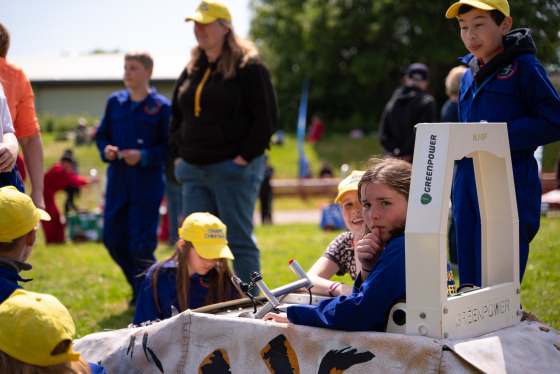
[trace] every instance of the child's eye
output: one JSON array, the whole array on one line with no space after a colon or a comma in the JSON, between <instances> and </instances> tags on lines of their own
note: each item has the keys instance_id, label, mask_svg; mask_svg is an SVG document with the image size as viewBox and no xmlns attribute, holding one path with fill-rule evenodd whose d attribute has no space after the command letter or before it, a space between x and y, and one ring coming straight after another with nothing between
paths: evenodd
<instances>
[{"instance_id":1,"label":"child's eye","mask_svg":"<svg viewBox=\"0 0 560 374\"><path fill-rule=\"evenodd\" d=\"M381 204L383 206L387 206L391 205L391 203L387 201L382 201Z\"/></svg>"},{"instance_id":2,"label":"child's eye","mask_svg":"<svg viewBox=\"0 0 560 374\"><path fill-rule=\"evenodd\" d=\"M363 206L365 208L367 208L371 207L371 204L369 203L364 203Z\"/></svg>"}]
</instances>

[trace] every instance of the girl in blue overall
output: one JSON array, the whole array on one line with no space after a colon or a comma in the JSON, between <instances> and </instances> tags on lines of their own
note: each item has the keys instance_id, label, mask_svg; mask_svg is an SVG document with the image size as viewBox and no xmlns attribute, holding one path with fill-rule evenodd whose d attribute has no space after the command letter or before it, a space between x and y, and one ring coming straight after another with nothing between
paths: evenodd
<instances>
[{"instance_id":1,"label":"girl in blue overall","mask_svg":"<svg viewBox=\"0 0 560 374\"><path fill-rule=\"evenodd\" d=\"M157 263L150 267L140 289L133 322L136 325L146 321L152 321L171 317L173 308L180 312L189 309L194 309L207 305L239 298L238 293L230 280L233 274L228 265L228 260L234 258L227 244L226 233L226 226L216 217L208 213L194 213L186 218L179 232L180 237L175 251L169 258Z\"/></svg>"},{"instance_id":2,"label":"girl in blue overall","mask_svg":"<svg viewBox=\"0 0 560 374\"><path fill-rule=\"evenodd\" d=\"M302 305L288 306L286 314L269 313L263 319L272 319L278 322L284 322L349 331L385 331L389 312L394 303L406 299L405 264L405 245L404 234L411 177L411 163L398 159L374 160L376 163L366 171L358 185L358 198L363 208L362 213L364 221L364 236L356 245L356 251L362 269L356 280L351 294L324 300L317 305ZM448 294L454 292L454 281L448 277ZM451 269L448 263L448 276Z\"/></svg>"}]
</instances>

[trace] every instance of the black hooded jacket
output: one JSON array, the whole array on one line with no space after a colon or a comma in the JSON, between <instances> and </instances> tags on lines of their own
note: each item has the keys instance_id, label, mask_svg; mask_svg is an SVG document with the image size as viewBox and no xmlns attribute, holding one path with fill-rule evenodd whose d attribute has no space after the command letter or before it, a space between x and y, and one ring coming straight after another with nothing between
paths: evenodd
<instances>
[{"instance_id":1,"label":"black hooded jacket","mask_svg":"<svg viewBox=\"0 0 560 374\"><path fill-rule=\"evenodd\" d=\"M401 86L394 92L392 97L386 105L381 119L379 133L380 142L386 152L391 152L394 156L399 157L410 155L412 159L415 141L415 125L424 122L430 123L436 121L436 103L434 98L421 89L415 86Z\"/></svg>"}]
</instances>

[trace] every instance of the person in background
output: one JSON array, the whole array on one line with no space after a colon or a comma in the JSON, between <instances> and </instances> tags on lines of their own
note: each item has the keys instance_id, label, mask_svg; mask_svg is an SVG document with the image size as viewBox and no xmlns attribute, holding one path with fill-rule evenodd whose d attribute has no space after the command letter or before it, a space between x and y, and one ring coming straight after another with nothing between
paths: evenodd
<instances>
[{"instance_id":1,"label":"person in background","mask_svg":"<svg viewBox=\"0 0 560 374\"><path fill-rule=\"evenodd\" d=\"M540 227L542 187L534 154L536 147L560 140L560 96L548 77L546 71L536 57L536 49L529 29L512 29L513 21L510 15L509 3L505 0L470 0L456 2L446 12L446 18L456 18L460 27L461 38L469 54L460 60L470 68L463 75L459 95L459 122L507 122L519 223L519 258L520 282L522 281L529 255L529 245ZM460 284L472 284L482 287L481 237L482 233L481 220L472 158L464 157L458 163L453 185L453 207L457 239L459 276Z\"/></svg>"},{"instance_id":2,"label":"person in background","mask_svg":"<svg viewBox=\"0 0 560 374\"><path fill-rule=\"evenodd\" d=\"M24 163L31 182L32 189L30 195L36 205L41 208L45 208L45 204L43 198L44 169L43 148L39 124L36 116L34 104L34 96L31 85L28 79L22 69L11 63L6 60L8 51L10 46L10 36L8 31L4 25L0 22L0 82L2 83L13 123L14 131L22 150L24 158Z\"/></svg>"},{"instance_id":3,"label":"person in background","mask_svg":"<svg viewBox=\"0 0 560 374\"><path fill-rule=\"evenodd\" d=\"M231 281L232 273L228 264L228 259L234 258L227 244L226 233L226 226L216 217L208 213L193 213L185 219L180 230L180 238L177 243L174 253L168 258L151 266L143 280L135 310L133 323L137 325L143 322L172 317L173 309L180 312L190 309L194 309L207 305L239 298L239 294Z\"/></svg>"},{"instance_id":4,"label":"person in background","mask_svg":"<svg viewBox=\"0 0 560 374\"><path fill-rule=\"evenodd\" d=\"M465 66L461 65L453 68L450 70L445 80L445 87L448 98L442 107L440 117L442 122L449 122L451 123L459 121L458 112L458 101L459 89L461 84L461 80L463 75L467 69Z\"/></svg>"},{"instance_id":5,"label":"person in background","mask_svg":"<svg viewBox=\"0 0 560 374\"><path fill-rule=\"evenodd\" d=\"M272 207L273 195L272 188L270 182L274 172L274 170L270 163L268 155L265 155L266 164L265 165L264 178L261 184L259 194L259 198L261 206L261 224L272 224Z\"/></svg>"},{"instance_id":6,"label":"person in background","mask_svg":"<svg viewBox=\"0 0 560 374\"><path fill-rule=\"evenodd\" d=\"M56 192L66 189L68 187L80 188L89 183L97 181L94 179L79 175L74 172L74 165L75 161L71 153L64 152L59 163L55 164L52 168L48 170L44 177L44 199L47 213L52 217L51 221L43 223L46 244L59 244L65 242L64 224L62 222L60 212L55 201L55 196Z\"/></svg>"},{"instance_id":7,"label":"person in background","mask_svg":"<svg viewBox=\"0 0 560 374\"><path fill-rule=\"evenodd\" d=\"M51 295L31 292L19 289L13 292L0 306L0 323L2 330L0 337L0 373L70 374L79 373L107 374L103 367L92 363L88 363L76 352L72 348L73 338L75 334L75 325L66 307L55 297Z\"/></svg>"},{"instance_id":8,"label":"person in background","mask_svg":"<svg viewBox=\"0 0 560 374\"><path fill-rule=\"evenodd\" d=\"M108 163L105 211L104 220L103 241L111 256L120 267L132 289L132 298L128 305L135 305L142 279L141 275L155 260L154 252L157 246L157 230L159 222L159 208L163 197L165 185L164 162L169 158L168 133L170 106L168 99L157 93L154 87L148 86L153 70L153 60L149 53L142 51L126 53L124 60L124 82L127 89L113 93L109 97L102 121L96 133L95 139L102 160Z\"/></svg>"},{"instance_id":9,"label":"person in background","mask_svg":"<svg viewBox=\"0 0 560 374\"><path fill-rule=\"evenodd\" d=\"M183 208L186 216L196 212L209 212L220 218L228 228L228 243L235 257L233 264L236 273L244 282L249 282L251 271L260 272L260 254L253 235L253 216L260 186L264 177L265 161L264 153L277 126L277 105L276 96L269 71L259 57L257 48L253 43L236 35L233 29L230 12L225 5L214 1L202 1L194 14L189 16L185 21L194 21L194 34L199 44L191 50L191 59L179 77L172 96L172 112L170 124L171 156L175 162L175 175L182 186Z\"/></svg>"},{"instance_id":10,"label":"person in background","mask_svg":"<svg viewBox=\"0 0 560 374\"><path fill-rule=\"evenodd\" d=\"M415 142L415 125L424 122L431 123L436 119L436 103L434 98L426 92L430 82L430 72L427 66L418 62L410 65L407 69L404 78L404 85L395 90L392 97L385 107L380 121L379 138L386 157L396 157L404 159L405 161L412 162Z\"/></svg>"},{"instance_id":11,"label":"person in background","mask_svg":"<svg viewBox=\"0 0 560 374\"><path fill-rule=\"evenodd\" d=\"M324 125L320 118L318 116L314 115L311 119L311 124L309 128L308 135L308 141L312 144L314 144L318 142L322 136L324 129Z\"/></svg>"},{"instance_id":12,"label":"person in background","mask_svg":"<svg viewBox=\"0 0 560 374\"><path fill-rule=\"evenodd\" d=\"M168 159L164 164L166 181L165 188L165 193L167 212L167 221L168 243L171 246L175 244L179 238L178 231L180 223L183 219L183 211L181 189L181 185L177 180L174 173L174 163L172 159Z\"/></svg>"},{"instance_id":13,"label":"person in background","mask_svg":"<svg viewBox=\"0 0 560 374\"><path fill-rule=\"evenodd\" d=\"M332 167L326 158L323 158L320 160L321 164L321 168L319 172L319 178L332 178L334 177Z\"/></svg>"},{"instance_id":14,"label":"person in background","mask_svg":"<svg viewBox=\"0 0 560 374\"><path fill-rule=\"evenodd\" d=\"M363 227L362 207L358 199L358 183L365 172L356 170L338 184L338 194L334 201L335 204L340 202L340 207L345 224L349 231L344 232L339 235L331 242L322 255L313 265L307 274L314 285L311 291L315 294L328 296L349 295L352 291L352 287L346 284L339 282L333 282L330 280L335 274L341 276L349 273L353 281L355 280L359 270L354 247L356 242L361 238L361 234Z\"/></svg>"}]
</instances>

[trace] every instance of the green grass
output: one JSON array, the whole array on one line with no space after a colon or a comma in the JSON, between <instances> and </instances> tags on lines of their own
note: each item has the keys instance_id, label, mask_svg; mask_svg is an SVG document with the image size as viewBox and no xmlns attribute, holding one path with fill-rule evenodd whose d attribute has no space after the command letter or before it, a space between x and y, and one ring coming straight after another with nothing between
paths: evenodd
<instances>
[{"instance_id":1,"label":"green grass","mask_svg":"<svg viewBox=\"0 0 560 374\"><path fill-rule=\"evenodd\" d=\"M35 278L23 286L29 290L54 294L69 308L76 322L78 337L95 332L126 327L132 321L132 313L127 307L130 290L119 268L115 265L102 244L98 243L83 243L45 246L42 231L40 231L35 249L28 261L35 267L29 272L22 274L24 278ZM557 268L560 261L560 217L552 218L543 218L541 230L531 245L529 263L522 286L521 300L524 308L556 329L560 329L560 273ZM327 245L339 233L321 231L317 224L290 224L257 227L255 233L262 252L262 271L265 282L272 288L294 281L295 277L288 267L288 261L294 257L306 271L322 253ZM344 135L328 135L314 146L306 144L306 153L316 175L319 169L319 159L326 158L333 166L336 176L340 175L339 165L346 163L353 169L365 167L365 162L369 156L380 152L378 139L371 137L353 140ZM100 160L95 145L75 147L68 141L55 141L54 134L45 133L43 137L46 170L52 166L67 148L72 148L79 163L79 173L88 175L91 168L97 168L100 176L104 177L106 166ZM294 136L288 135L283 146L273 145L269 154L277 178L294 178L297 174L297 145ZM310 199L284 198L274 200L274 209L317 209L324 199ZM554 165L559 148L558 143L545 147L545 171ZM96 206L92 187L82 190L81 205L88 209ZM168 256L172 250L162 244L156 253L158 259ZM350 283L349 277L336 278ZM61 201L64 197L62 192L56 201Z\"/></svg>"},{"instance_id":2,"label":"green grass","mask_svg":"<svg viewBox=\"0 0 560 374\"><path fill-rule=\"evenodd\" d=\"M101 243L88 243L56 245L45 246L41 231L37 243L29 261L35 267L22 276L35 279L23 286L29 290L54 294L68 307L75 320L78 337L95 332L126 327L132 321L132 313L127 307L127 302L131 295L129 288L119 268L115 265ZM311 266L338 232L327 232L320 230L317 224L289 224L257 227L255 232L261 252L262 270L263 278L271 289L296 280L295 276L288 267L288 261L294 257L306 271ZM543 218L541 230L532 244L529 264L522 286L521 300L524 308L556 329L560 329L560 274L557 267L560 262L560 253L557 249L560 245L560 217L554 218ZM169 256L171 249L163 245L155 252L158 259ZM349 276L335 278L350 284Z\"/></svg>"}]
</instances>

